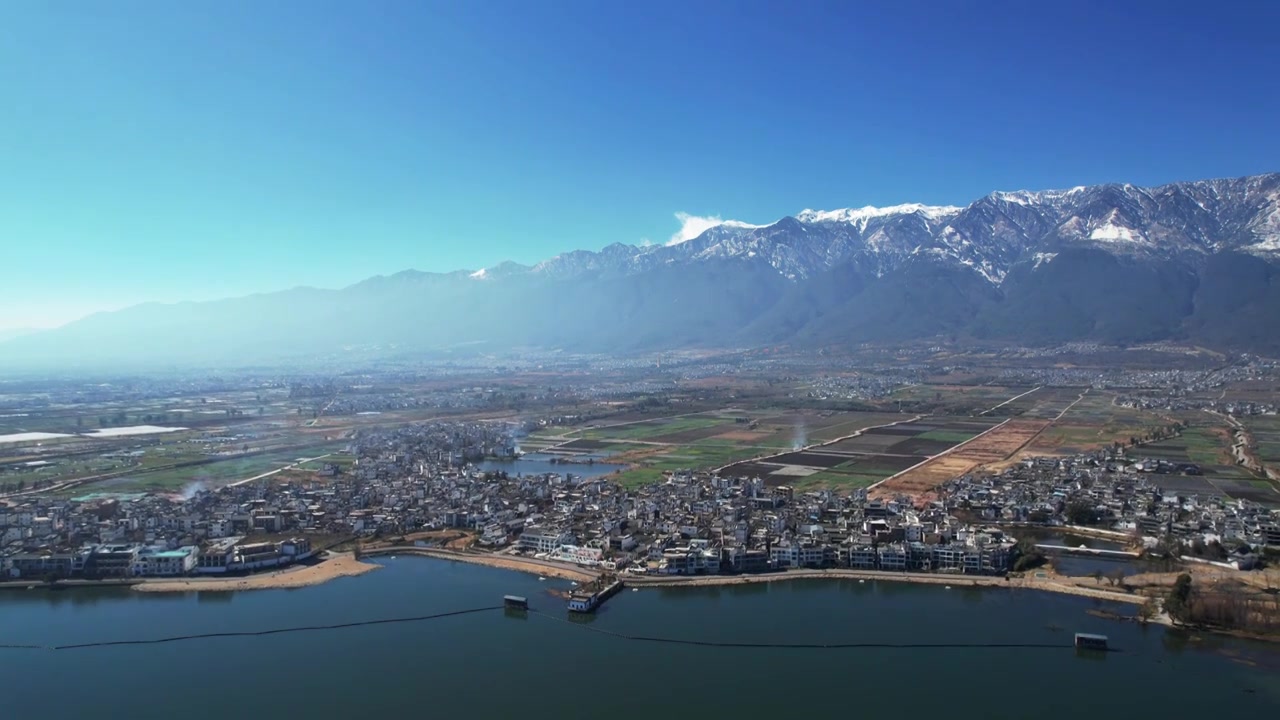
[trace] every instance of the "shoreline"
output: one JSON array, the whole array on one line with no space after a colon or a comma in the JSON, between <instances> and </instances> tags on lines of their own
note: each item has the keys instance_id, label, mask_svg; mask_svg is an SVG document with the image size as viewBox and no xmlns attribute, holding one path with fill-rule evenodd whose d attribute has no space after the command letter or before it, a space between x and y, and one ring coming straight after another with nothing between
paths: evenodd
<instances>
[{"instance_id":1,"label":"shoreline","mask_svg":"<svg viewBox=\"0 0 1280 720\"><path fill-rule=\"evenodd\" d=\"M706 587L777 582L807 579L835 579L898 582L911 584L942 585L952 587L989 587L1036 590L1139 605L1147 600L1147 596L1076 586L1046 579L1024 578L1006 578L998 576L950 574L903 573L884 571L845 569L800 569L777 572L746 575L676 576L671 577L627 576L624 581L636 587Z\"/></svg>"},{"instance_id":2,"label":"shoreline","mask_svg":"<svg viewBox=\"0 0 1280 720\"><path fill-rule=\"evenodd\" d=\"M352 577L379 569L380 565L359 561L350 553L331 553L313 565L298 565L274 571L234 577L204 577L173 579L144 579L131 585L135 591L159 593L170 592L224 592L249 590L294 589L318 585L340 577Z\"/></svg>"},{"instance_id":3,"label":"shoreline","mask_svg":"<svg viewBox=\"0 0 1280 720\"><path fill-rule=\"evenodd\" d=\"M455 561L547 577L583 582L589 582L597 578L601 572L589 568L568 563L492 553L482 553L458 551L439 548L408 546L396 546L363 551L362 557L372 557L403 554Z\"/></svg>"},{"instance_id":4,"label":"shoreline","mask_svg":"<svg viewBox=\"0 0 1280 720\"><path fill-rule=\"evenodd\" d=\"M809 579L844 579L897 582L958 587L992 587L1029 589L1130 604L1141 605L1149 598L1145 595L1110 591L1099 588L1082 587L1058 576L1043 578L1028 577L1007 579L1000 576L928 573L912 573L835 568L831 569L797 569L767 573L735 575L663 576L619 574L624 583L632 587L708 587L779 582ZM600 573L595 569L564 563L516 556L456 551L434 548L396 547L364 552L364 556L406 554L463 562L547 577L580 581L594 580Z\"/></svg>"}]
</instances>

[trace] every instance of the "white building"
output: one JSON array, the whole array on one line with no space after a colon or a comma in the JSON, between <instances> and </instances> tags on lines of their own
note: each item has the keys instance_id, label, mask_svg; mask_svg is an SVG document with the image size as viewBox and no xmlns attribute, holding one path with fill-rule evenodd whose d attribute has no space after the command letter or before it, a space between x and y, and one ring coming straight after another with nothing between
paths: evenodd
<instances>
[{"instance_id":1,"label":"white building","mask_svg":"<svg viewBox=\"0 0 1280 720\"><path fill-rule=\"evenodd\" d=\"M135 557L131 574L143 576L174 576L183 575L193 572L197 565L199 557L199 549L194 546L187 546L174 550L169 550L158 547L141 548Z\"/></svg>"},{"instance_id":2,"label":"white building","mask_svg":"<svg viewBox=\"0 0 1280 720\"><path fill-rule=\"evenodd\" d=\"M519 549L542 553L549 553L554 551L562 545L573 545L575 539L572 534L564 531L536 528L526 528L520 536L518 545Z\"/></svg>"}]
</instances>

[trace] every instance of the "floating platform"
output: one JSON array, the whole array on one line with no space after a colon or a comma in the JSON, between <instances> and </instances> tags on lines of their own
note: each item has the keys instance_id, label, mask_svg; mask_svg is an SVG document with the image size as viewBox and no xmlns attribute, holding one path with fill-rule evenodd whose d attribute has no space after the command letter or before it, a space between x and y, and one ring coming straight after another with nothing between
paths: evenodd
<instances>
[{"instance_id":1,"label":"floating platform","mask_svg":"<svg viewBox=\"0 0 1280 720\"><path fill-rule=\"evenodd\" d=\"M1099 651L1104 652L1108 650L1108 637L1104 635L1084 633L1076 633L1074 637L1074 642L1076 650Z\"/></svg>"},{"instance_id":2,"label":"floating platform","mask_svg":"<svg viewBox=\"0 0 1280 720\"><path fill-rule=\"evenodd\" d=\"M505 609L524 610L528 610L528 602L527 597L511 595L505 595L503 599Z\"/></svg>"}]
</instances>

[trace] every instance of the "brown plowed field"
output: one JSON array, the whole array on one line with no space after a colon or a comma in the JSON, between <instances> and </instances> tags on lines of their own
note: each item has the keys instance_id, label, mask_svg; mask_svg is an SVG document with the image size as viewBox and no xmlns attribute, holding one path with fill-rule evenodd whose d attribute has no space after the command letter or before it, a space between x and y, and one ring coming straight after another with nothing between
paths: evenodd
<instances>
[{"instance_id":1,"label":"brown plowed field","mask_svg":"<svg viewBox=\"0 0 1280 720\"><path fill-rule=\"evenodd\" d=\"M1048 425L1048 421L1018 419L1010 421L958 447L954 450L889 480L875 488L871 493L872 498L891 498L899 494L911 495L918 500L930 499L929 493L942 483L970 472L984 465L1002 461L1022 447Z\"/></svg>"}]
</instances>

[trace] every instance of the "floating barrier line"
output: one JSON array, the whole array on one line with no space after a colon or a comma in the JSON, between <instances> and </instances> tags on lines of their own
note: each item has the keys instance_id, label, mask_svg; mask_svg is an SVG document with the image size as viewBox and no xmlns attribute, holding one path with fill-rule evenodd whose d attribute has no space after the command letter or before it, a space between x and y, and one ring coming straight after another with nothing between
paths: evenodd
<instances>
[{"instance_id":1,"label":"floating barrier line","mask_svg":"<svg viewBox=\"0 0 1280 720\"><path fill-rule=\"evenodd\" d=\"M257 637L288 633L322 631L377 625L419 622L504 609L499 605L420 616L359 621L327 625L307 626L250 631L206 633L147 639L120 640L50 646L0 644L0 649L24 649L73 650L98 647L159 644L199 639L237 637Z\"/></svg>"},{"instance_id":2,"label":"floating barrier line","mask_svg":"<svg viewBox=\"0 0 1280 720\"><path fill-rule=\"evenodd\" d=\"M592 632L631 641L687 645L692 646L753 649L974 649L983 648L1006 649L1074 649L1074 644L1050 643L846 643L787 643L708 641L627 634L593 627L530 609L531 614L570 624ZM1115 648L1108 652L1118 652Z\"/></svg>"},{"instance_id":3,"label":"floating barrier line","mask_svg":"<svg viewBox=\"0 0 1280 720\"><path fill-rule=\"evenodd\" d=\"M575 626L588 631L628 641L659 643L693 646L747 649L971 649L984 648L1007 649L1074 649L1073 645L1046 643L895 643L873 642L839 643L786 643L714 641L637 635L613 631L572 622L566 618L530 609L527 613ZM132 639L49 646L17 644L0 644L0 649L45 650L63 651L100 647L150 645L201 639L240 637L259 637L290 633L324 631L388 624L411 623L502 610L505 606L499 605L420 616L359 621L345 623L270 629L265 630L206 633L147 639ZM1108 652L1118 652L1112 647Z\"/></svg>"}]
</instances>

